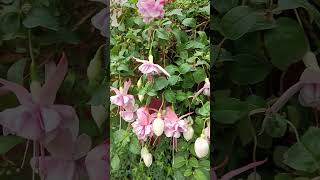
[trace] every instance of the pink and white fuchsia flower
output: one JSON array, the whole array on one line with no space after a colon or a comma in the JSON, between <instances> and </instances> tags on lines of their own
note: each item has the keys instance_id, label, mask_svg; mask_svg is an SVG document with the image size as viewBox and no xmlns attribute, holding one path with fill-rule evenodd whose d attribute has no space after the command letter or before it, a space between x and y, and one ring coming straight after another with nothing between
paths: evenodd
<instances>
[{"instance_id":1,"label":"pink and white fuchsia flower","mask_svg":"<svg viewBox=\"0 0 320 180\"><path fill-rule=\"evenodd\" d=\"M0 123L3 127L4 134L13 134L30 140L39 141L47 141L51 140L63 129L69 129L74 140L78 134L79 122L76 112L72 106L62 105L57 105L53 104L55 100L58 89L63 81L68 69L68 64L64 53L57 66L52 62L46 64L46 73L45 75L46 79L44 85L41 87L40 83L33 81L31 90L31 94L22 86L0 78L0 82L3 86L1 88L11 91L16 95L20 103L20 105L14 108L7 109L1 112L0 113Z\"/></svg>"},{"instance_id":2,"label":"pink and white fuchsia flower","mask_svg":"<svg viewBox=\"0 0 320 180\"><path fill-rule=\"evenodd\" d=\"M118 89L111 87L111 91L112 90L117 94L115 95L110 97L110 99L111 103L116 105L119 106L120 110L120 115L125 121L130 122L134 121L135 104L135 100L133 95L128 94L128 91L131 85L131 80L124 82L124 88L121 87Z\"/></svg>"},{"instance_id":3,"label":"pink and white fuchsia flower","mask_svg":"<svg viewBox=\"0 0 320 180\"><path fill-rule=\"evenodd\" d=\"M151 137L153 135L153 131L152 124L155 118L156 118L156 114L151 114L149 113L149 109L146 107L142 107L137 110L137 119L133 124L132 122L133 131L137 136L139 140L147 141L147 137Z\"/></svg>"},{"instance_id":4,"label":"pink and white fuchsia flower","mask_svg":"<svg viewBox=\"0 0 320 180\"><path fill-rule=\"evenodd\" d=\"M164 117L165 127L164 131L166 136L169 137L179 138L183 132L187 131L188 126L186 122L187 121L181 120L185 117L193 113L188 113L178 118L178 117L171 107L167 107L166 109L166 113Z\"/></svg>"},{"instance_id":5,"label":"pink and white fuchsia flower","mask_svg":"<svg viewBox=\"0 0 320 180\"><path fill-rule=\"evenodd\" d=\"M163 68L159 65L158 64L154 64L153 61L153 56L151 55L150 54L148 62L147 60L143 60L133 57L137 62L143 63L143 64L139 66L139 70L144 74L149 75L147 76L158 74L164 73L166 76L170 77L170 74Z\"/></svg>"},{"instance_id":6,"label":"pink and white fuchsia flower","mask_svg":"<svg viewBox=\"0 0 320 180\"><path fill-rule=\"evenodd\" d=\"M144 22L148 23L156 18L163 18L165 13L163 7L164 9L164 6L165 0L139 0L137 4L137 5L139 12L143 17Z\"/></svg>"}]
</instances>

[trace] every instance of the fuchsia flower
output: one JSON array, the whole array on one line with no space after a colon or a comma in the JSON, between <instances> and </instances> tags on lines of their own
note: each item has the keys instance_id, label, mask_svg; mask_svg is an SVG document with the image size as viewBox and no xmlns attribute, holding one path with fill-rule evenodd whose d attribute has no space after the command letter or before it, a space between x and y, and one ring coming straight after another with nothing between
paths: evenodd
<instances>
[{"instance_id":1,"label":"fuchsia flower","mask_svg":"<svg viewBox=\"0 0 320 180\"><path fill-rule=\"evenodd\" d=\"M90 178L90 180L106 180L109 174L109 161L110 163L109 157L107 153L109 148L107 144L105 143L106 144L99 145L94 148L88 153L86 158L85 161L87 171Z\"/></svg>"},{"instance_id":2,"label":"fuchsia flower","mask_svg":"<svg viewBox=\"0 0 320 180\"><path fill-rule=\"evenodd\" d=\"M156 18L163 18L164 16L164 5L165 1L163 0L139 0L137 4L137 6L139 10L139 12L143 17L144 22L148 23L149 22Z\"/></svg>"},{"instance_id":3,"label":"fuchsia flower","mask_svg":"<svg viewBox=\"0 0 320 180\"><path fill-rule=\"evenodd\" d=\"M172 109L171 107L167 107L166 109L166 113L164 117L165 127L164 131L166 136L169 137L179 138L183 132L187 131L188 126L186 121L182 120L185 117L193 113L188 113L184 115L179 118L178 117Z\"/></svg>"},{"instance_id":4,"label":"fuchsia flower","mask_svg":"<svg viewBox=\"0 0 320 180\"><path fill-rule=\"evenodd\" d=\"M156 117L156 113L150 115L149 110L149 109L145 107L142 107L137 110L137 119L133 124L132 122L133 131L138 137L139 141L140 140L146 141L147 137L151 137L153 134L152 123L153 121Z\"/></svg>"},{"instance_id":5,"label":"fuchsia flower","mask_svg":"<svg viewBox=\"0 0 320 180\"><path fill-rule=\"evenodd\" d=\"M147 76L163 73L167 76L170 77L170 74L163 68L159 65L158 64L154 64L153 61L153 57L151 56L149 56L149 61L145 60L143 60L133 57L137 62L143 63L143 64L139 66L139 70L144 74L149 75Z\"/></svg>"},{"instance_id":6,"label":"fuchsia flower","mask_svg":"<svg viewBox=\"0 0 320 180\"><path fill-rule=\"evenodd\" d=\"M128 122L132 122L134 119L134 114L135 110L134 106L135 104L135 100L133 95L128 94L128 91L131 85L131 80L124 82L124 88L121 88L120 86L120 90L112 87L111 88L116 94L115 96L111 96L110 99L111 103L116 105L120 107L120 115L124 120Z\"/></svg>"},{"instance_id":7,"label":"fuchsia flower","mask_svg":"<svg viewBox=\"0 0 320 180\"><path fill-rule=\"evenodd\" d=\"M54 140L49 143L45 145L51 156L47 156L33 157L30 162L32 168L36 172L42 177L46 180L56 180L60 179L69 180L78 180L83 177L87 177L86 173L85 168L81 160L87 153L90 149L91 145L91 140L89 136L85 134L80 135L77 140L73 140L70 131L64 130L59 133Z\"/></svg>"},{"instance_id":8,"label":"fuchsia flower","mask_svg":"<svg viewBox=\"0 0 320 180\"><path fill-rule=\"evenodd\" d=\"M3 126L4 134L15 134L21 137L32 140L50 141L63 129L69 129L72 135L73 139L75 139L77 135L79 126L79 120L73 107L65 105L53 105L59 87L63 81L68 69L68 64L64 53L57 66L53 63L46 64L46 80L43 86L41 88L39 83L35 83L39 85L36 91L30 93L22 86L0 78L0 82L3 86L1 88L11 91L16 95L20 103L20 105L14 108L7 109L1 112L0 113L0 124Z\"/></svg>"},{"instance_id":9,"label":"fuchsia flower","mask_svg":"<svg viewBox=\"0 0 320 180\"><path fill-rule=\"evenodd\" d=\"M208 78L205 79L205 83L204 86L194 95L194 99L195 98L201 94L203 92L204 95L209 96L210 96L210 83Z\"/></svg>"}]
</instances>

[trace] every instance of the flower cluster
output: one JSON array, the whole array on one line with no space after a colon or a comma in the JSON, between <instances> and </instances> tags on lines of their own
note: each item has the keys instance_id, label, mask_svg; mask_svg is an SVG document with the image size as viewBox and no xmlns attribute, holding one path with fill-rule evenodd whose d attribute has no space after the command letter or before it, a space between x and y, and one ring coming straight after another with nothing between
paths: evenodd
<instances>
[{"instance_id":1,"label":"flower cluster","mask_svg":"<svg viewBox=\"0 0 320 180\"><path fill-rule=\"evenodd\" d=\"M131 84L131 80L124 82L124 87L120 87L119 89L112 87L111 88L116 94L110 97L110 102L118 107L120 116L126 121L130 123L133 128L133 131L141 142L144 142L154 137L159 137L164 133L166 137L173 139L173 150L175 147L176 139L181 137L181 133L188 142L191 138L192 139L194 131L191 125L184 118L192 114L192 111L179 117L171 106L167 106L163 111L161 106L159 110L151 108L146 105L139 108L136 108L134 96L128 93ZM159 65L153 63L153 57L151 54L148 61L134 58L136 61L142 63L139 67L140 72L150 77L163 74L170 77L170 74L163 68ZM195 143L195 150L198 157L201 158L205 157L209 151L210 131L209 126L203 130L203 132L199 138L198 137ZM198 96L202 92L206 95L210 95L206 92L210 90L210 86L209 79L207 78L203 87L196 93L194 97ZM150 153L143 151L142 156L145 162L146 166L150 166ZM140 80L137 84L141 84ZM151 157L151 163L152 161L152 155Z\"/></svg>"},{"instance_id":2,"label":"flower cluster","mask_svg":"<svg viewBox=\"0 0 320 180\"><path fill-rule=\"evenodd\" d=\"M165 13L164 9L163 9L166 2L165 0L139 0L137 4L137 5L139 12L143 17L144 22L148 23L154 19L157 18L163 18Z\"/></svg>"}]
</instances>

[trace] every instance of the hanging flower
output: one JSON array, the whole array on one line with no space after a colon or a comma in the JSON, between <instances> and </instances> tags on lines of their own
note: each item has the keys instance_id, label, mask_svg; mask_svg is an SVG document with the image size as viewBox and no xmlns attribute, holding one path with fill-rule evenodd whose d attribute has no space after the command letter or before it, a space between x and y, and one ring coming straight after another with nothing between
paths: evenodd
<instances>
[{"instance_id":1,"label":"hanging flower","mask_svg":"<svg viewBox=\"0 0 320 180\"><path fill-rule=\"evenodd\" d=\"M22 86L0 78L0 82L3 86L1 88L11 91L16 95L20 103L20 105L14 108L7 109L1 112L0 113L0 123L3 127L4 134L13 134L28 139L37 141L40 140L42 141L52 139L58 134L61 129L69 129L74 139L78 134L78 129L79 121L76 113L73 107L65 105L57 105L53 104L55 100L58 89L63 81L68 69L68 64L64 53L57 66L52 62L46 64L46 73L45 75L46 79L44 85L41 87L40 83L36 81L31 82L31 93Z\"/></svg>"},{"instance_id":2,"label":"hanging flower","mask_svg":"<svg viewBox=\"0 0 320 180\"><path fill-rule=\"evenodd\" d=\"M170 74L163 68L159 65L158 64L154 64L153 61L153 57L151 54L149 57L149 61L143 60L133 57L137 62L143 63L143 64L139 66L139 70L144 74L148 75L149 76L153 75L158 74L164 73L166 76L170 77Z\"/></svg>"},{"instance_id":3,"label":"hanging flower","mask_svg":"<svg viewBox=\"0 0 320 180\"><path fill-rule=\"evenodd\" d=\"M77 140L73 140L70 131L65 130L60 132L60 134L56 136L56 138L49 143L45 145L47 150L50 152L51 156L47 156L33 157L30 162L32 169L42 177L44 177L44 180L62 179L67 180L78 180L82 177L87 177L86 172L81 159L85 156L90 149L91 145L91 140L89 136L85 134L80 135ZM60 148L64 146L66 148Z\"/></svg>"},{"instance_id":4,"label":"hanging flower","mask_svg":"<svg viewBox=\"0 0 320 180\"><path fill-rule=\"evenodd\" d=\"M152 123L155 118L156 118L156 114L151 114L149 113L149 109L145 107L142 107L137 110L137 119L133 124L132 122L133 131L137 136L139 140L147 141L147 137L151 137L153 134Z\"/></svg>"},{"instance_id":5,"label":"hanging flower","mask_svg":"<svg viewBox=\"0 0 320 180\"><path fill-rule=\"evenodd\" d=\"M165 1L163 0L139 0L137 4L137 5L139 12L143 17L144 22L148 23L156 18L163 18L165 13L163 7L164 9L164 5Z\"/></svg>"},{"instance_id":6,"label":"hanging flower","mask_svg":"<svg viewBox=\"0 0 320 180\"><path fill-rule=\"evenodd\" d=\"M179 138L183 132L187 131L188 127L187 122L181 119L191 114L192 113L188 113L184 115L179 118L178 117L172 109L171 107L167 107L166 109L166 113L164 117L165 127L164 131L166 136L169 137Z\"/></svg>"},{"instance_id":7,"label":"hanging flower","mask_svg":"<svg viewBox=\"0 0 320 180\"><path fill-rule=\"evenodd\" d=\"M128 94L128 91L131 85L131 80L124 82L124 88L120 87L119 89L112 87L110 88L117 94L115 95L110 97L110 99L111 103L116 105L120 107L120 115L124 120L128 122L132 122L134 120L135 104L135 100L133 95Z\"/></svg>"}]
</instances>

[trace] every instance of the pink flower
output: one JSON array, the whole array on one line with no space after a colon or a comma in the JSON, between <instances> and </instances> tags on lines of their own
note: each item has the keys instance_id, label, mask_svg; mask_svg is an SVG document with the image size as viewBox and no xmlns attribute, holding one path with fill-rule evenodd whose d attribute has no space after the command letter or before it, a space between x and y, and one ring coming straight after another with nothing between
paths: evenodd
<instances>
[{"instance_id":1,"label":"pink flower","mask_svg":"<svg viewBox=\"0 0 320 180\"><path fill-rule=\"evenodd\" d=\"M210 96L210 83L208 78L205 79L205 83L204 86L194 95L194 99L195 98L201 94L203 92L204 95L209 96Z\"/></svg>"},{"instance_id":2,"label":"pink flower","mask_svg":"<svg viewBox=\"0 0 320 180\"><path fill-rule=\"evenodd\" d=\"M163 73L169 77L170 77L170 74L164 69L159 65L158 64L154 64L153 61L153 57L151 56L149 56L149 61L139 59L134 57L134 59L138 62L143 63L143 64L139 66L139 70L144 74L149 75L147 76L151 75Z\"/></svg>"},{"instance_id":3,"label":"pink flower","mask_svg":"<svg viewBox=\"0 0 320 180\"><path fill-rule=\"evenodd\" d=\"M186 132L188 127L186 121L182 120L184 117L189 115L192 113L188 113L184 115L179 118L178 117L172 109L171 107L167 107L166 109L166 113L164 117L165 127L164 131L166 136L169 137L179 138L181 135L181 133Z\"/></svg>"},{"instance_id":4,"label":"pink flower","mask_svg":"<svg viewBox=\"0 0 320 180\"><path fill-rule=\"evenodd\" d=\"M51 156L47 156L33 157L30 162L32 169L36 172L42 177L44 177L44 180L55 180L59 179L70 180L78 180L82 177L87 177L86 172L82 162L80 159L84 157L90 149L91 145L91 140L89 136L85 134L80 135L77 140L73 140L70 131L64 130L59 133L54 140L49 143L45 145L47 150L50 152Z\"/></svg>"},{"instance_id":5,"label":"pink flower","mask_svg":"<svg viewBox=\"0 0 320 180\"><path fill-rule=\"evenodd\" d=\"M105 144L99 145L94 148L88 153L86 158L85 161L86 167L90 180L106 180L109 174L109 157L107 153L108 151L108 146L105 142Z\"/></svg>"},{"instance_id":6,"label":"pink flower","mask_svg":"<svg viewBox=\"0 0 320 180\"><path fill-rule=\"evenodd\" d=\"M135 100L133 95L129 95L128 92L129 89L131 84L131 80L124 82L124 86L123 90L120 86L120 90L112 87L110 88L117 94L115 95L110 97L110 99L111 103L116 105L120 107L120 115L124 120L128 122L132 122L134 119L134 110Z\"/></svg>"},{"instance_id":7,"label":"pink flower","mask_svg":"<svg viewBox=\"0 0 320 180\"><path fill-rule=\"evenodd\" d=\"M143 17L144 22L148 23L149 22L156 18L163 18L164 16L164 3L166 3L162 0L139 0L137 4L137 6L139 10L139 12Z\"/></svg>"},{"instance_id":8,"label":"pink flower","mask_svg":"<svg viewBox=\"0 0 320 180\"><path fill-rule=\"evenodd\" d=\"M150 115L148 108L144 107L142 107L137 110L137 119L133 124L132 122L133 131L138 137L139 141L140 140L146 141L147 137L152 136L153 134L152 123L153 121L156 117L156 113Z\"/></svg>"},{"instance_id":9,"label":"pink flower","mask_svg":"<svg viewBox=\"0 0 320 180\"><path fill-rule=\"evenodd\" d=\"M58 89L63 81L68 69L68 64L64 53L57 66L53 62L46 64L46 79L44 84L41 88L40 83L33 83L38 85L37 86L36 90L32 90L31 93L21 85L10 82L0 78L0 82L3 86L1 88L11 91L16 95L20 103L20 105L14 108L10 108L0 112L0 124L3 126L4 134L15 134L21 137L32 140L44 140L48 141L56 136L61 129L70 129L73 139L78 135L79 121L77 115L73 107L65 105L54 105L54 103Z\"/></svg>"}]
</instances>

